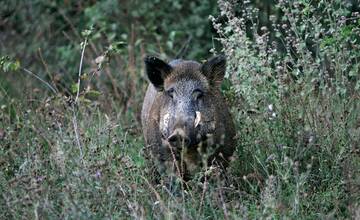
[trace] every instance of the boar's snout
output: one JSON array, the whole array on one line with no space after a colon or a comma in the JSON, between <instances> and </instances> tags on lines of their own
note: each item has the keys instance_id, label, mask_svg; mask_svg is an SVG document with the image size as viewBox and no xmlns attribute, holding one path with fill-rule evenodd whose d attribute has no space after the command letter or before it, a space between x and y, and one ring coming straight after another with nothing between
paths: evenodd
<instances>
[{"instance_id":1,"label":"boar's snout","mask_svg":"<svg viewBox=\"0 0 360 220\"><path fill-rule=\"evenodd\" d=\"M175 130L168 138L168 142L173 146L178 146L182 147L182 146L186 147L189 146L191 141L189 136L184 133L186 132L182 129L178 128L179 129L175 129Z\"/></svg>"},{"instance_id":2,"label":"boar's snout","mask_svg":"<svg viewBox=\"0 0 360 220\"><path fill-rule=\"evenodd\" d=\"M188 116L193 114L182 114L181 113L177 115L177 119L175 124L172 130L173 130L170 134L167 139L170 144L171 145L175 147L188 147L193 144L194 144L195 130L194 124L195 116Z\"/></svg>"}]
</instances>

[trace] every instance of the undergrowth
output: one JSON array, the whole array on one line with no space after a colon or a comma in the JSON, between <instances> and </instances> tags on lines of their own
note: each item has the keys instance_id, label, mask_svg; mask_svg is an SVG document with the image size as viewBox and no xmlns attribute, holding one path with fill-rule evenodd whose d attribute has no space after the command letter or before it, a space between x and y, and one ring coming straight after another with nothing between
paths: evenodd
<instances>
[{"instance_id":1,"label":"undergrowth","mask_svg":"<svg viewBox=\"0 0 360 220\"><path fill-rule=\"evenodd\" d=\"M4 80L0 84L0 219L9 219L171 219L307 219L360 218L360 110L359 48L360 24L359 13L350 11L349 6L339 1L280 1L267 15L270 19L264 23L257 8L248 1L240 2L219 0L221 14L218 18L210 17L228 60L227 80L223 87L223 91L230 104L237 127L238 146L225 178L213 170L204 170L211 178L200 181L196 179L189 181L188 187L175 195L161 184L157 185L150 181L142 151L144 143L142 138L138 116L139 104L137 97L141 97L144 85L134 85L132 96L137 98L117 103L117 99L106 93L92 89L96 75L116 53L116 48L110 47L96 61L96 71L86 74L80 70L78 83L64 86L72 89L63 93L46 85L52 95L43 95L40 90L35 89L21 95L23 99L16 99L14 94L19 93ZM24 72L35 81L34 73L25 70L18 61L13 61L8 57L1 57L1 72ZM94 30L85 31L84 41L80 47L85 50L87 40Z\"/></svg>"}]
</instances>

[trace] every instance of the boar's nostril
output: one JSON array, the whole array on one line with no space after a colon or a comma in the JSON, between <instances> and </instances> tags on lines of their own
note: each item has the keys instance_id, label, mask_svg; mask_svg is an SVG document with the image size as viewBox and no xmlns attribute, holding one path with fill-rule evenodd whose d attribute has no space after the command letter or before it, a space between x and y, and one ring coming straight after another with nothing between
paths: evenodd
<instances>
[{"instance_id":1,"label":"boar's nostril","mask_svg":"<svg viewBox=\"0 0 360 220\"><path fill-rule=\"evenodd\" d=\"M168 138L168 140L171 144L175 144L176 143L180 140L180 136L176 134L172 135Z\"/></svg>"},{"instance_id":2,"label":"boar's nostril","mask_svg":"<svg viewBox=\"0 0 360 220\"><path fill-rule=\"evenodd\" d=\"M185 134L184 136L184 132L179 132L177 129L173 134L169 136L168 141L171 145L176 146L182 146L180 145L188 146L190 144L190 140Z\"/></svg>"}]
</instances>

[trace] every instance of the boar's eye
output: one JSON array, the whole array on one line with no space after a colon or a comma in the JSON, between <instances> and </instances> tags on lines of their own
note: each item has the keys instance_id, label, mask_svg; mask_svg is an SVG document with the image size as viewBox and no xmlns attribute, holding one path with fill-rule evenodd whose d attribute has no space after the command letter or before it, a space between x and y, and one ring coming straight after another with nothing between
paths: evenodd
<instances>
[{"instance_id":1,"label":"boar's eye","mask_svg":"<svg viewBox=\"0 0 360 220\"><path fill-rule=\"evenodd\" d=\"M167 90L166 91L165 93L171 98L173 98L174 94L174 88L171 88Z\"/></svg>"},{"instance_id":2,"label":"boar's eye","mask_svg":"<svg viewBox=\"0 0 360 220\"><path fill-rule=\"evenodd\" d=\"M198 100L202 98L204 94L204 92L203 91L199 89L195 89L193 92L192 96L193 96L195 100Z\"/></svg>"}]
</instances>

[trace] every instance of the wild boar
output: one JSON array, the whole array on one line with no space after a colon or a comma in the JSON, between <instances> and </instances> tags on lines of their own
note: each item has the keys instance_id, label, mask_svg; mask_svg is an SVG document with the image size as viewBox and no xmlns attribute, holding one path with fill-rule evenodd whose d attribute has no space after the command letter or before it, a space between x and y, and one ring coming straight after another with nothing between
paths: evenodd
<instances>
[{"instance_id":1,"label":"wild boar","mask_svg":"<svg viewBox=\"0 0 360 220\"><path fill-rule=\"evenodd\" d=\"M216 56L202 64L194 61L180 60L175 60L169 63L155 57L148 57L144 59L147 77L150 82L144 100L142 108L142 127L147 151L152 161L156 163L157 171L161 174L167 174L171 173L179 175L186 181L192 178L197 171L207 163L208 166L215 164L225 169L235 149L235 127L226 102L221 93L220 87L224 77L226 66L226 60L224 56Z\"/></svg>"}]
</instances>

